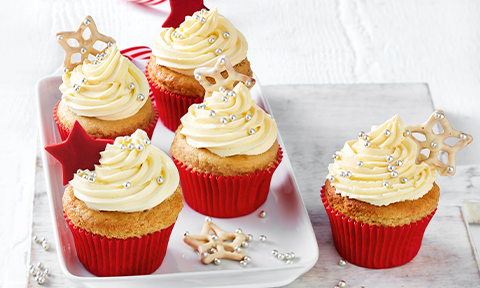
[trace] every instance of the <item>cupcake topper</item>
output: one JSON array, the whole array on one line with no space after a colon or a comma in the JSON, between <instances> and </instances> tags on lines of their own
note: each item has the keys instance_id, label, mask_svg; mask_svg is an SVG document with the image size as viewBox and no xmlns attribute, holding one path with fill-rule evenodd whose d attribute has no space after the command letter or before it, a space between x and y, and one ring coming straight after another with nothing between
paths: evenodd
<instances>
[{"instance_id":1,"label":"cupcake topper","mask_svg":"<svg viewBox=\"0 0 480 288\"><path fill-rule=\"evenodd\" d=\"M203 9L208 9L204 5L203 0L170 0L171 11L169 15L163 24L162 27L166 28L171 27L177 28L185 21L185 17L193 15L194 13Z\"/></svg>"},{"instance_id":2,"label":"cupcake topper","mask_svg":"<svg viewBox=\"0 0 480 288\"><path fill-rule=\"evenodd\" d=\"M453 176L455 173L456 162L455 161L456 153L471 142L473 140L472 136L452 128L447 118L442 110L436 110L424 124L411 125L405 126L407 133L405 133L407 137L411 137L417 145L417 163L424 162L435 167L438 173L443 176ZM448 155L448 160L446 163L442 163L438 158L439 152L444 150ZM443 127L443 132L439 134L433 133L433 128L437 122ZM456 138L460 140L453 146L449 145L444 142L447 138ZM425 141L420 141L413 136L412 133L419 133L424 135L426 139ZM430 149L429 157L422 159L420 152L424 149Z\"/></svg>"},{"instance_id":3,"label":"cupcake topper","mask_svg":"<svg viewBox=\"0 0 480 288\"><path fill-rule=\"evenodd\" d=\"M94 48L95 43L99 41L104 43L108 46L116 42L113 38L102 34L98 32L96 25L91 16L87 16L82 22L76 31L60 32L56 34L57 40L65 51L64 67L64 72L71 71L78 65L88 58L89 54L93 55L94 57L98 54L102 52ZM81 58L79 62L72 62L72 55L79 54ZM70 39L74 39L78 42L78 46L73 46L67 42ZM90 29L90 35L86 40L83 35L86 29Z\"/></svg>"},{"instance_id":4,"label":"cupcake topper","mask_svg":"<svg viewBox=\"0 0 480 288\"><path fill-rule=\"evenodd\" d=\"M221 259L228 259L240 261L244 261L247 256L241 247L247 247L248 245L247 236L239 229L235 232L227 232L219 228L218 226L211 222L211 218L207 216L204 225L200 234L190 235L187 231L184 235L184 242L200 254L202 264L207 264L213 262L217 265L221 264ZM210 231L214 231L214 235L210 235Z\"/></svg>"},{"instance_id":5,"label":"cupcake topper","mask_svg":"<svg viewBox=\"0 0 480 288\"><path fill-rule=\"evenodd\" d=\"M242 74L235 71L227 55L223 55L218 58L217 62L214 67L204 67L195 69L194 74L196 80L206 89L205 96L206 97L212 96L213 92L218 91L227 93L232 90L236 82L241 81L250 89L253 87L256 82L254 79ZM222 71L226 71L228 74L227 78L224 78L221 74ZM210 83L207 77L211 77L215 80L215 84Z\"/></svg>"},{"instance_id":6,"label":"cupcake topper","mask_svg":"<svg viewBox=\"0 0 480 288\"><path fill-rule=\"evenodd\" d=\"M63 185L67 185L70 180L73 179L74 174L80 169L87 169L94 170L94 164L99 163L100 153L105 150L107 144L113 144L113 140L95 139L90 137L85 131L78 121L76 121L67 139L60 143L46 146L45 150L61 163L62 167L62 175Z\"/></svg>"}]
</instances>

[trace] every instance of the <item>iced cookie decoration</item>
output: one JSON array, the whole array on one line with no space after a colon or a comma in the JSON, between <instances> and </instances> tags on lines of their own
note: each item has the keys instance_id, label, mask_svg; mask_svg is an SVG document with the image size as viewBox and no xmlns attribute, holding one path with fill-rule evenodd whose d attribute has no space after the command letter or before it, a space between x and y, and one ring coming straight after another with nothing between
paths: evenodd
<instances>
[{"instance_id":1,"label":"iced cookie decoration","mask_svg":"<svg viewBox=\"0 0 480 288\"><path fill-rule=\"evenodd\" d=\"M249 242L253 240L253 236L244 234L241 229L237 229L236 232L228 232L223 230L213 223L211 217L206 217L202 230L199 234L190 234L189 232L185 232L183 241L199 254L201 262L205 264L213 263L216 265L220 265L223 259L227 259L239 261L240 265L243 267L247 266L251 261L251 257L246 255L243 249L249 246Z\"/></svg>"},{"instance_id":2,"label":"iced cookie decoration","mask_svg":"<svg viewBox=\"0 0 480 288\"><path fill-rule=\"evenodd\" d=\"M472 141L472 136L452 128L443 112L437 109L424 125L404 125L398 114L379 126L373 126L370 132L360 132L358 140L347 141L342 149L333 154L334 162L329 165L327 179L321 194L322 200L330 220L335 247L341 256L351 263L368 268L388 268L402 265L412 260L419 251L425 230L436 210L440 193L435 181L438 174L452 176L455 171L455 154ZM439 159L439 151L445 151L448 155L448 160L443 164ZM433 126L438 122L444 130L438 134L434 133ZM459 139L455 145L449 145L444 141L451 137ZM425 141L418 140L415 133L423 134ZM428 156L421 153L426 148Z\"/></svg>"},{"instance_id":3,"label":"iced cookie decoration","mask_svg":"<svg viewBox=\"0 0 480 288\"><path fill-rule=\"evenodd\" d=\"M62 32L57 34L57 41L65 50L63 82L59 88L62 93L62 98L55 108L54 115L55 121L63 140L67 137L76 121L80 122L89 136L96 138L113 139L119 136L130 135L138 129L146 130L151 138L159 114L150 99L148 82L143 72L139 69L127 58L122 55L113 38L99 33L92 18L87 15L76 32ZM80 61L73 62L72 57L76 54L80 55ZM103 51L95 48L100 41L104 46ZM88 28L90 35L86 38L85 33ZM72 44L73 39L76 43Z\"/></svg>"}]
</instances>

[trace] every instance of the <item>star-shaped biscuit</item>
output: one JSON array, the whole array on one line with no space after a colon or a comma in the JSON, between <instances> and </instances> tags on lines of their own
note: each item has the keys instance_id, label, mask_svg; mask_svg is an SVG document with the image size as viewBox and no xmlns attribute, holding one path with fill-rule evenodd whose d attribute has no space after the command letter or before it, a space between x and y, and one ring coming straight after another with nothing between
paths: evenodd
<instances>
[{"instance_id":1,"label":"star-shaped biscuit","mask_svg":"<svg viewBox=\"0 0 480 288\"><path fill-rule=\"evenodd\" d=\"M183 239L186 244L196 251L200 255L201 263L208 264L213 262L217 265L221 263L221 259L227 259L241 261L248 261L249 257L245 253L241 247L248 247L247 236L239 229L235 232L227 232L219 228L218 226L211 222L211 218L207 217L203 227L201 233L192 235L186 232ZM210 232L214 232L213 236Z\"/></svg>"},{"instance_id":2,"label":"star-shaped biscuit","mask_svg":"<svg viewBox=\"0 0 480 288\"><path fill-rule=\"evenodd\" d=\"M171 27L178 28L180 24L184 22L186 16L192 16L196 12L202 9L207 9L204 4L202 0L170 0L169 3L170 3L171 11L167 18L163 24L162 27L166 28Z\"/></svg>"},{"instance_id":3,"label":"star-shaped biscuit","mask_svg":"<svg viewBox=\"0 0 480 288\"><path fill-rule=\"evenodd\" d=\"M435 167L438 173L443 176L453 176L456 171L456 153L473 141L472 136L452 128L447 118L442 110L436 110L424 124L411 125L405 126L405 129L409 131L408 136L412 138L417 145L417 163L424 162ZM438 158L440 150L448 153L448 159L446 163L442 163ZM433 133L433 128L437 122L443 127L443 132L439 134ZM452 138L458 138L459 140L456 144L452 146L445 143L445 139ZM420 152L424 149L430 149L429 157L423 159ZM425 141L420 141L413 136L413 133L419 133L425 136Z\"/></svg>"},{"instance_id":4,"label":"star-shaped biscuit","mask_svg":"<svg viewBox=\"0 0 480 288\"><path fill-rule=\"evenodd\" d=\"M102 52L94 48L95 43L99 41L108 45L116 42L113 38L102 34L98 32L96 25L91 16L87 16L82 22L76 31L60 32L56 34L57 40L64 50L65 50L64 67L70 71L87 59L89 54L93 55L94 57L98 54ZM81 60L78 62L72 62L72 55L80 53ZM74 39L78 42L78 46L71 46L68 42L69 39ZM86 40L83 35L86 29L90 29L90 35Z\"/></svg>"},{"instance_id":5,"label":"star-shaped biscuit","mask_svg":"<svg viewBox=\"0 0 480 288\"><path fill-rule=\"evenodd\" d=\"M239 81L243 82L250 90L256 82L255 79L249 77L243 74L236 72L233 67L228 56L222 55L217 61L214 67L204 67L195 69L194 74L196 79L205 89L205 97L211 96L215 91L226 92L233 89L234 85ZM224 70L228 73L228 77L224 78L221 74ZM215 79L215 84L213 84L209 81L208 81L207 77Z\"/></svg>"},{"instance_id":6,"label":"star-shaped biscuit","mask_svg":"<svg viewBox=\"0 0 480 288\"><path fill-rule=\"evenodd\" d=\"M113 140L95 139L88 136L88 135L78 121L76 121L67 139L60 143L46 146L45 150L61 163L62 167L62 175L63 185L66 185L71 180L78 169L88 169L93 171L94 165L99 163L100 153L105 150L107 144L113 144Z\"/></svg>"}]
</instances>

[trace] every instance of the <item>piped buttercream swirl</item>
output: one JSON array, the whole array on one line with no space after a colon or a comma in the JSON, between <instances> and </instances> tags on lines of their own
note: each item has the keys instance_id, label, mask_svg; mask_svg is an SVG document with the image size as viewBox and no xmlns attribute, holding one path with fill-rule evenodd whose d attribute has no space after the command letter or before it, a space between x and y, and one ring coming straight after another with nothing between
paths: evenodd
<instances>
[{"instance_id":1,"label":"piped buttercream swirl","mask_svg":"<svg viewBox=\"0 0 480 288\"><path fill-rule=\"evenodd\" d=\"M233 89L234 97L228 96L223 92L214 92L211 97L205 98L205 102L201 104L195 104L189 107L189 111L181 119L183 126L180 133L186 136L186 140L189 145L198 148L205 148L214 153L222 157L237 155L257 155L266 151L272 146L276 139L277 133L277 127L273 118L258 106L252 98L249 90L243 83L239 82Z\"/></svg>"},{"instance_id":2,"label":"piped buttercream swirl","mask_svg":"<svg viewBox=\"0 0 480 288\"><path fill-rule=\"evenodd\" d=\"M336 189L337 193L350 198L360 200L378 206L388 205L392 203L421 198L431 189L436 178L433 168L424 163L416 164L416 143L411 139L404 136L404 125L399 116L396 115L378 127L373 127L371 132L365 134L367 141L363 135L360 139L346 142L342 150L336 152L335 161L328 166L329 174L327 178ZM364 145L368 141L370 146Z\"/></svg>"},{"instance_id":3,"label":"piped buttercream swirl","mask_svg":"<svg viewBox=\"0 0 480 288\"><path fill-rule=\"evenodd\" d=\"M73 187L75 196L84 202L92 210L131 212L142 211L150 209L158 205L174 193L179 183L179 174L173 162L166 154L156 147L150 144L146 131L138 130L130 137L117 137L112 145L108 144L105 151L101 152L100 165L95 166L95 174L87 170L76 173L70 183Z\"/></svg>"},{"instance_id":4,"label":"piped buttercream swirl","mask_svg":"<svg viewBox=\"0 0 480 288\"><path fill-rule=\"evenodd\" d=\"M227 55L232 63L232 65L236 65L246 58L248 47L246 40L242 33L235 28L226 18L218 13L217 8L207 11L201 11L197 12L192 16L187 16L179 28L171 28L164 30L160 33L160 37L154 40L154 45L152 53L156 58L156 64L162 65L182 74L189 75L193 75L196 68L205 66L209 67L213 67L218 59L219 55Z\"/></svg>"},{"instance_id":5,"label":"piped buttercream swirl","mask_svg":"<svg viewBox=\"0 0 480 288\"><path fill-rule=\"evenodd\" d=\"M145 76L141 70L127 58L122 56L117 46L113 44L105 50L103 57L99 56L95 61L86 60L71 71L64 74L62 78L63 82L60 87L60 91L63 93L62 100L68 106L71 111L80 116L93 117L103 120L118 120L127 118L136 114L143 106L146 102L145 97L148 97L149 86Z\"/></svg>"}]
</instances>

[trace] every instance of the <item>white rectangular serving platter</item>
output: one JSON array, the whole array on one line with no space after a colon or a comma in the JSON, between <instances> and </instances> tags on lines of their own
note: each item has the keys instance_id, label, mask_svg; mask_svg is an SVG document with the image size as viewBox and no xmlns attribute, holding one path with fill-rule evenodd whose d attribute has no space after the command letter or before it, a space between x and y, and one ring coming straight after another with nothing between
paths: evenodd
<instances>
[{"instance_id":1,"label":"white rectangular serving platter","mask_svg":"<svg viewBox=\"0 0 480 288\"><path fill-rule=\"evenodd\" d=\"M150 275L113 277L98 277L88 272L79 261L76 255L73 238L63 217L61 199L65 188L61 180L61 164L42 148L42 159L45 172L47 191L55 238L61 270L69 280L87 287L102 287L115 285L119 288L136 286L145 287L214 287L275 287L289 284L314 266L318 258L318 248L315 235L295 179L289 158L279 133L277 139L283 150L283 159L273 176L267 201L255 212L249 215L237 218L223 219L214 218L213 222L226 231L234 231L240 227L244 233L253 235L254 239L245 251L253 260L247 267L241 267L237 261L225 260L219 266L202 264L197 253L184 243L182 239L185 231L195 234L199 233L203 225L205 216L194 211L186 204L179 216L171 236L165 258L160 268ZM54 75L42 79L37 83L36 92L41 143L42 147L62 141L52 117L54 107L61 97L58 87L63 82L58 71ZM173 140L174 133L166 129L159 120L153 135L152 143L167 153ZM251 90L252 96L259 106L272 115L267 101L263 96L258 82ZM270 254L274 249L282 253L295 252L294 263L289 265ZM267 218L260 218L258 213L263 210L267 212ZM259 235L265 235L268 240L263 243L259 241ZM147 63L136 63L142 69Z\"/></svg>"}]
</instances>

